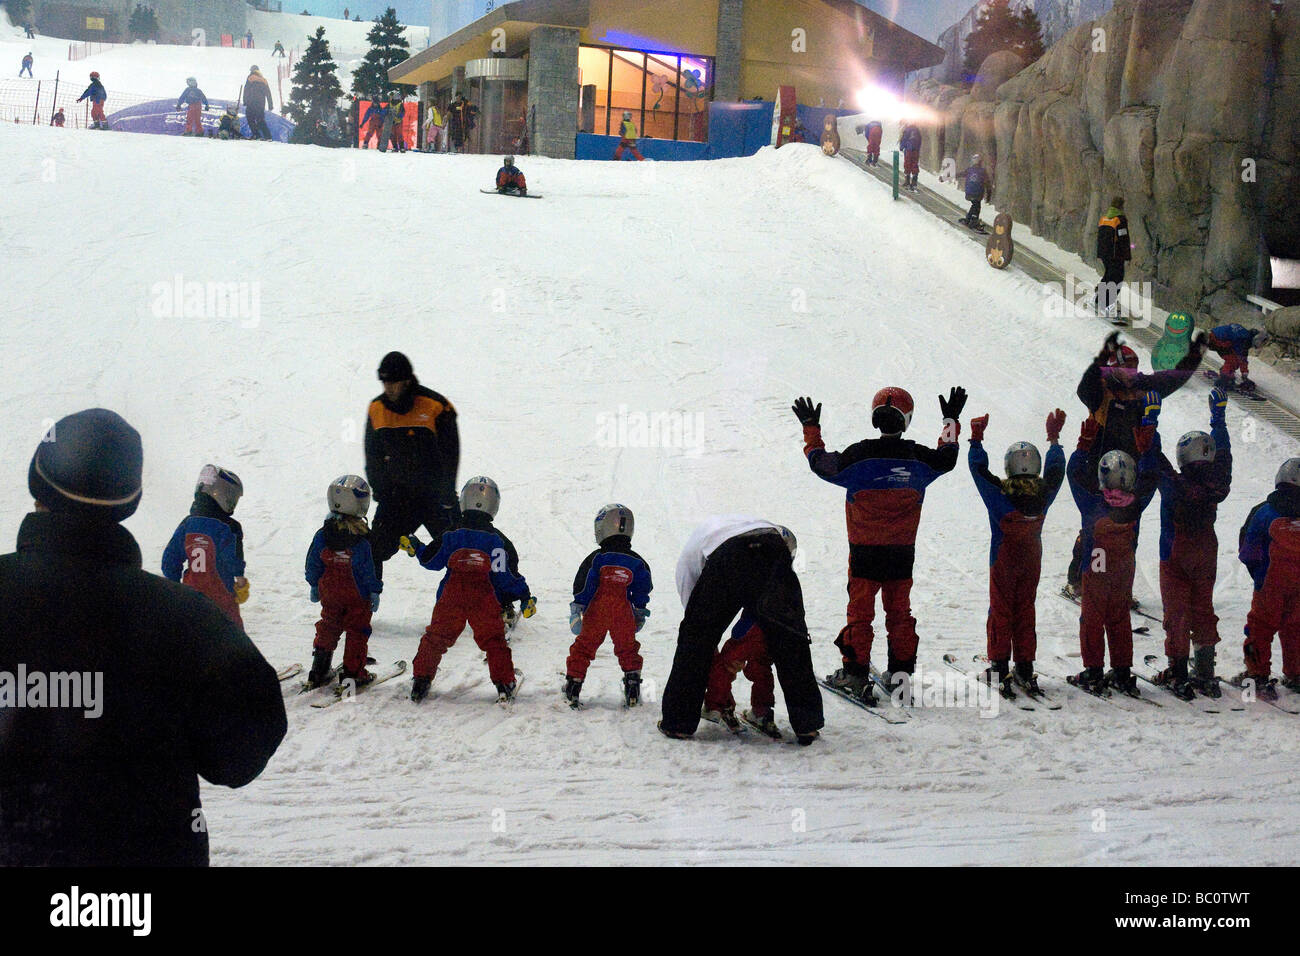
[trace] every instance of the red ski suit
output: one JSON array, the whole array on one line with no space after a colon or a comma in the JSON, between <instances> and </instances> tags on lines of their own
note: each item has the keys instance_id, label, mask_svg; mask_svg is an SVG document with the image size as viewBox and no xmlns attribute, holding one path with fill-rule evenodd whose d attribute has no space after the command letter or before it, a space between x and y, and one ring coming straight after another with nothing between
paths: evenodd
<instances>
[{"instance_id":1,"label":"red ski suit","mask_svg":"<svg viewBox=\"0 0 1300 956\"><path fill-rule=\"evenodd\" d=\"M736 674L742 672L751 683L750 709L755 716L761 718L773 713L775 684L772 667L762 630L748 618L742 617L737 623L730 638L715 655L709 676L704 706L710 710L723 710L735 707L732 687Z\"/></svg>"},{"instance_id":2,"label":"red ski suit","mask_svg":"<svg viewBox=\"0 0 1300 956\"><path fill-rule=\"evenodd\" d=\"M317 590L321 605L321 616L317 623L313 649L333 652L337 647L340 636L346 633L342 667L351 674L357 674L366 664L371 630L372 594L382 593L382 584L376 576L371 548L364 535L348 532L341 521L330 519L314 538L306 559L306 582Z\"/></svg>"},{"instance_id":3,"label":"red ski suit","mask_svg":"<svg viewBox=\"0 0 1300 956\"><path fill-rule=\"evenodd\" d=\"M1300 488L1287 485L1278 487L1265 502L1253 509L1241 531L1239 556L1250 572L1256 585L1246 623L1244 649L1247 671L1251 676L1267 678L1271 671L1271 648L1273 636L1279 635L1282 651L1282 674L1289 679L1300 677Z\"/></svg>"}]
</instances>

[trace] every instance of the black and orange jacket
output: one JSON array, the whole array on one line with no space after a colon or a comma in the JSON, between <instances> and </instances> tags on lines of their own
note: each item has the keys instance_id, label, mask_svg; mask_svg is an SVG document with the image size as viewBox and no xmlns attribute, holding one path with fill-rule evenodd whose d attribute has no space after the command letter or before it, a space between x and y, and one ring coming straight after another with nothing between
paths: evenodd
<instances>
[{"instance_id":1,"label":"black and orange jacket","mask_svg":"<svg viewBox=\"0 0 1300 956\"><path fill-rule=\"evenodd\" d=\"M911 577L915 539L927 485L954 468L958 459L957 429L953 427L951 440L942 439L936 449L894 435L860 441L839 452L827 452L818 426L804 426L805 454L813 472L823 479L846 489L846 519L850 549L850 575L875 580L897 580Z\"/></svg>"},{"instance_id":2,"label":"black and orange jacket","mask_svg":"<svg viewBox=\"0 0 1300 956\"><path fill-rule=\"evenodd\" d=\"M1112 206L1099 222L1097 238L1097 257L1105 261L1127 261L1131 259L1131 243L1126 217Z\"/></svg>"},{"instance_id":3,"label":"black and orange jacket","mask_svg":"<svg viewBox=\"0 0 1300 956\"><path fill-rule=\"evenodd\" d=\"M455 484L459 461L459 442L456 411L447 398L415 381L399 402L391 402L382 394L370 402L365 437L366 471L376 502L399 497L409 499L434 499L441 503L450 503L456 500Z\"/></svg>"}]
</instances>

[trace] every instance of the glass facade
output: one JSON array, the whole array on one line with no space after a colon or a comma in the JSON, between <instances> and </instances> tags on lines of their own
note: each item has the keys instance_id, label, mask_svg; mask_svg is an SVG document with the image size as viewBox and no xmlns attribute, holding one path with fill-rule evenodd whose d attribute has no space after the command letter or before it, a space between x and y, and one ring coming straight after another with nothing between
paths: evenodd
<instances>
[{"instance_id":1,"label":"glass facade","mask_svg":"<svg viewBox=\"0 0 1300 956\"><path fill-rule=\"evenodd\" d=\"M582 45L579 51L579 66L582 95L580 102L580 131L605 135L618 135L623 111L630 111L641 137L706 142L708 138L708 105L712 99L714 66L712 58L682 54Z\"/></svg>"}]
</instances>

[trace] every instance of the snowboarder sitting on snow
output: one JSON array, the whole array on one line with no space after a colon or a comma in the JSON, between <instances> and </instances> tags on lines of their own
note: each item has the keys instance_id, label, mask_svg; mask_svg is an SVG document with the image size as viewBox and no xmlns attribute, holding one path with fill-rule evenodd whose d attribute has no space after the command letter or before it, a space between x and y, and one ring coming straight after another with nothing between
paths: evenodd
<instances>
[{"instance_id":1,"label":"snowboarder sitting on snow","mask_svg":"<svg viewBox=\"0 0 1300 956\"><path fill-rule=\"evenodd\" d=\"M644 156L639 152L637 146L638 130L632 119L632 114L630 110L624 110L620 127L620 141L614 153L614 160L621 160L625 149L630 151L634 159L638 161L644 160Z\"/></svg>"},{"instance_id":2,"label":"snowboarder sitting on snow","mask_svg":"<svg viewBox=\"0 0 1300 956\"><path fill-rule=\"evenodd\" d=\"M1242 527L1239 538L1239 558L1251 574L1254 584L1251 606L1246 621L1244 651L1246 670L1236 680L1252 679L1258 699L1277 700L1278 694L1271 677L1271 648L1273 636L1278 634L1282 651L1283 686L1300 693L1300 458L1290 458L1280 468L1275 479L1275 489L1266 500L1253 508Z\"/></svg>"},{"instance_id":3,"label":"snowboarder sitting on snow","mask_svg":"<svg viewBox=\"0 0 1300 956\"><path fill-rule=\"evenodd\" d=\"M1132 674L1133 645L1131 624L1132 596L1139 518L1155 493L1155 476L1138 477L1135 459L1126 451L1111 450L1102 457L1095 470L1090 467L1091 451L1100 431L1096 420L1090 417L1083 422L1078 445L1067 466L1067 476L1074 499L1084 517L1082 538L1083 560L1081 595L1080 638L1083 671L1070 681L1094 693L1103 693L1108 685L1136 697L1136 679ZM1103 673L1108 643L1112 672Z\"/></svg>"},{"instance_id":4,"label":"snowboarder sitting on snow","mask_svg":"<svg viewBox=\"0 0 1300 956\"><path fill-rule=\"evenodd\" d=\"M189 516L180 523L165 549L162 560L162 574L171 581L179 581L199 591L215 602L232 622L243 628L238 605L244 603L249 595L249 584L245 576L242 528L232 515L243 492L242 483L234 473L214 465L204 465L197 482Z\"/></svg>"},{"instance_id":5,"label":"snowboarder sitting on snow","mask_svg":"<svg viewBox=\"0 0 1300 956\"><path fill-rule=\"evenodd\" d=\"M61 106L53 116L51 122L51 126L60 127L60 128L64 127L66 120L64 110Z\"/></svg>"},{"instance_id":6,"label":"snowboarder sitting on snow","mask_svg":"<svg viewBox=\"0 0 1300 956\"><path fill-rule=\"evenodd\" d=\"M1232 457L1226 422L1226 394L1216 387L1209 395L1210 433L1190 430L1179 439L1176 448L1177 471L1163 454L1156 423L1160 409L1152 409L1138 433L1139 479L1154 476L1160 493L1160 590L1164 610L1165 650L1169 666L1157 677L1157 683L1167 683L1174 694L1189 701L1197 688L1212 698L1221 696L1215 672L1215 647L1219 641L1213 597L1217 568L1218 543L1214 528L1218 505L1227 497L1231 483ZM1189 661L1194 646L1195 672L1189 674Z\"/></svg>"},{"instance_id":7,"label":"snowboarder sitting on snow","mask_svg":"<svg viewBox=\"0 0 1300 956\"><path fill-rule=\"evenodd\" d=\"M22 58L20 70L18 75L20 78L25 70L29 78L33 78L32 73L32 68L34 61L33 55L30 51Z\"/></svg>"},{"instance_id":8,"label":"snowboarder sitting on snow","mask_svg":"<svg viewBox=\"0 0 1300 956\"><path fill-rule=\"evenodd\" d=\"M1211 330L1208 347L1220 355L1224 360L1216 384L1225 389L1235 386L1244 391L1253 391L1256 385L1248 376L1248 357L1251 349L1261 347L1270 341L1269 332L1259 329L1248 329L1236 323L1217 326ZM1236 372L1241 374L1240 384L1236 382Z\"/></svg>"},{"instance_id":9,"label":"snowboarder sitting on snow","mask_svg":"<svg viewBox=\"0 0 1300 956\"><path fill-rule=\"evenodd\" d=\"M97 71L91 71L89 75L90 83L86 89L76 101L78 104L84 100L89 100L91 104L91 129L107 129L106 118L104 112L103 105L107 97L106 90Z\"/></svg>"},{"instance_id":10,"label":"snowboarder sitting on snow","mask_svg":"<svg viewBox=\"0 0 1300 956\"><path fill-rule=\"evenodd\" d=\"M843 667L828 680L869 704L875 702L869 672L876 594L881 593L888 639L888 661L884 679L891 690L915 669L917 638L910 603L916 535L927 485L954 468L958 457L959 417L967 399L964 388L952 388L948 398L939 397L943 425L937 449L902 438L914 412L912 397L902 388L888 387L877 392L872 401L872 424L883 433L881 438L861 440L840 452L826 452L820 429L820 405L814 406L810 398L798 398L792 409L803 427L804 451L811 469L818 477L846 489L846 517L850 550L847 622L835 642L843 657Z\"/></svg>"},{"instance_id":11,"label":"snowboarder sitting on snow","mask_svg":"<svg viewBox=\"0 0 1300 956\"><path fill-rule=\"evenodd\" d=\"M518 572L518 555L511 541L492 524L500 503L500 491L492 478L472 477L460 493L461 525L445 532L437 546L423 544L415 537L402 536L402 550L418 559L426 569L447 571L440 583L431 620L423 634L413 664L411 699L417 703L425 699L442 658L469 624L476 644L486 654L490 676L502 702L514 699L516 679L510 647L505 638L504 605L518 598L522 617L532 617L537 606L525 579Z\"/></svg>"},{"instance_id":12,"label":"snowboarder sitting on snow","mask_svg":"<svg viewBox=\"0 0 1300 956\"><path fill-rule=\"evenodd\" d=\"M208 108L208 101L204 93L198 86L196 78L190 76L186 81L187 85L177 102L175 109L179 110L183 105L187 106L186 124L183 136L203 136L203 129L201 120L202 110Z\"/></svg>"},{"instance_id":13,"label":"snowboarder sitting on snow","mask_svg":"<svg viewBox=\"0 0 1300 956\"><path fill-rule=\"evenodd\" d=\"M875 166L878 162L881 142L883 133L883 127L881 123L873 120L866 124L856 127L855 131L861 134L865 134L867 142L866 161L869 165Z\"/></svg>"},{"instance_id":14,"label":"snowboarder sitting on snow","mask_svg":"<svg viewBox=\"0 0 1300 956\"><path fill-rule=\"evenodd\" d=\"M496 188L499 193L522 196L527 194L527 185L525 176L515 165L513 155L506 155L503 160L503 165L496 175Z\"/></svg>"},{"instance_id":15,"label":"snowboarder sitting on snow","mask_svg":"<svg viewBox=\"0 0 1300 956\"><path fill-rule=\"evenodd\" d=\"M232 105L227 107L220 120L218 130L218 137L223 140L242 139L236 106Z\"/></svg>"},{"instance_id":16,"label":"snowboarder sitting on snow","mask_svg":"<svg viewBox=\"0 0 1300 956\"><path fill-rule=\"evenodd\" d=\"M1041 571L1042 544L1041 537L1046 515L1065 478L1065 457L1058 440L1066 415L1058 408L1047 416L1046 429L1049 446L1045 471L1039 449L1024 441L1011 445L1003 458L1007 479L998 479L988 469L988 456L981 442L989 418L988 414L972 419L968 466L988 513L992 534L990 550L989 608L986 626L989 666L985 679L1005 685L1012 680L1009 664L1014 651L1016 683L1031 694L1038 690L1034 667L1037 646L1035 602Z\"/></svg>"},{"instance_id":17,"label":"snowboarder sitting on snow","mask_svg":"<svg viewBox=\"0 0 1300 956\"><path fill-rule=\"evenodd\" d=\"M312 603L321 603L321 615L316 625L312 665L306 682L309 689L324 685L330 675L333 654L341 634L346 633L343 664L339 675L340 683L353 682L354 688L373 682L373 675L365 669L373 612L378 609L383 585L376 575L365 517L372 499L368 483L361 476L345 475L332 482L327 489L327 501L330 513L310 545L305 564L305 576Z\"/></svg>"},{"instance_id":18,"label":"snowboarder sitting on snow","mask_svg":"<svg viewBox=\"0 0 1300 956\"><path fill-rule=\"evenodd\" d=\"M980 154L974 154L971 158L971 165L959 175L964 182L964 196L971 204L968 214L960 221L971 228L982 231L983 227L980 218L982 202L987 198L991 201L993 192L991 181Z\"/></svg>"},{"instance_id":19,"label":"snowboarder sitting on snow","mask_svg":"<svg viewBox=\"0 0 1300 956\"><path fill-rule=\"evenodd\" d=\"M635 521L631 510L620 504L610 504L602 508L595 517L594 532L598 548L584 559L574 579L573 600L570 605L570 627L576 638L569 650L564 694L571 706L576 706L587 671L607 633L610 637L624 677L624 698L629 707L640 701L641 670L643 662L635 635L643 626L650 613L647 606L653 585L648 564L630 548Z\"/></svg>"}]
</instances>

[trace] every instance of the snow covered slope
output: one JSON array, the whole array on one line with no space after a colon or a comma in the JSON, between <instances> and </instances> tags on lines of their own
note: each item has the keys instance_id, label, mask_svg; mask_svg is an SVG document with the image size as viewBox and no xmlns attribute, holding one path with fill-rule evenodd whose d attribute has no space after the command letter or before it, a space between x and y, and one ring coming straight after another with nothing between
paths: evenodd
<instances>
[{"instance_id":1,"label":"snow covered slope","mask_svg":"<svg viewBox=\"0 0 1300 956\"><path fill-rule=\"evenodd\" d=\"M637 512L636 548L650 561L658 584L643 641L652 693L666 680L681 610L672 582L678 549L697 518L719 510L757 512L796 530L818 671L832 671L844 608L846 553L841 492L808 473L790 401L802 393L824 402L824 433L834 448L868 435L868 400L880 385L904 384L919 400L912 435L938 437L938 393L963 384L972 394L965 417L990 412L989 450L1023 438L1042 443L1044 415L1059 404L1071 447L1081 415L1072 388L1106 332L1096 322L1044 318L1041 291L1021 274L989 270L975 245L812 145L705 164L522 162L539 203L482 195L498 160L92 134L0 124L0 350L8 373L0 397L0 543L8 548L27 509L26 466L50 419L95 404L119 410L143 432L146 456L144 504L128 524L154 568L205 461L239 472L252 598L244 609L248 630L274 664L308 660L314 614L301 569L331 478L363 469L362 427L379 357L392 348L409 353L421 378L457 403L462 425L462 478L485 472L503 488L499 524L516 542L540 611L515 632L516 663L529 677L512 712L496 707L481 655L467 634L447 656L429 702L411 705L404 680L322 713L290 700L290 734L262 778L243 791L203 788L216 863L503 862L1292 863L1297 847L1296 719L1269 709L1202 717L1169 697L1162 708L1109 704L1054 688L1067 706L1057 713L928 708L897 729L828 696L824 738L808 749L731 738L707 723L692 742L667 741L655 731L656 706L625 712L618 705L618 669L606 644L593 668L581 714L560 704L570 584L600 505L617 499ZM988 524L964 464L931 487L919 537L914 598L924 670L984 649ZM1223 673L1237 669L1250 585L1232 557L1237 529L1293 447L1230 409L1236 485L1220 516ZM1076 610L1056 595L1079 518L1064 494L1049 517L1039 611L1040 669L1058 675L1077 668ZM380 661L412 658L438 579L399 555L391 566L371 648ZM183 283L248 283L239 316L176 314L170 291ZM1167 403L1165 435L1204 426L1206 385L1197 380ZM1157 604L1155 507L1145 518L1137 592ZM654 415L671 426L654 444L638 428ZM1161 651L1155 635L1137 639L1140 653Z\"/></svg>"}]
</instances>

